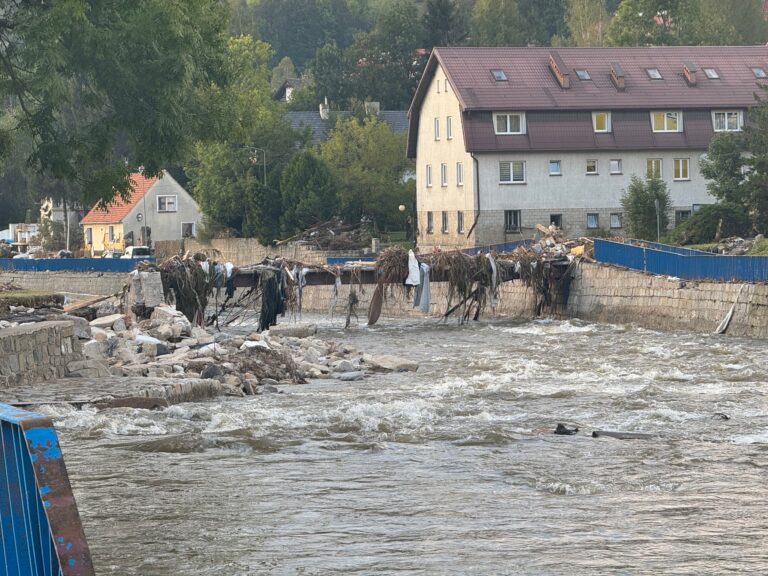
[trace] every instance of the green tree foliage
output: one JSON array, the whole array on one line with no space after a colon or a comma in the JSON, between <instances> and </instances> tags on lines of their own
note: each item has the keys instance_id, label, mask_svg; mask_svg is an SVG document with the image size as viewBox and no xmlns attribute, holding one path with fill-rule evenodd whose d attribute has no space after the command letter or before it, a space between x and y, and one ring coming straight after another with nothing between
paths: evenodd
<instances>
[{"instance_id":1,"label":"green tree foliage","mask_svg":"<svg viewBox=\"0 0 768 576\"><path fill-rule=\"evenodd\" d=\"M335 42L324 45L318 50L315 57L310 66L315 83L315 106L326 99L342 107L353 94L352 82L352 77L354 73L355 67L351 54L344 52Z\"/></svg>"},{"instance_id":2,"label":"green tree foliage","mask_svg":"<svg viewBox=\"0 0 768 576\"><path fill-rule=\"evenodd\" d=\"M302 151L295 155L283 172L281 183L283 206L281 222L283 232L287 237L316 223L326 221L336 214L337 204L336 188L332 174L324 162L309 151Z\"/></svg>"},{"instance_id":3,"label":"green tree foliage","mask_svg":"<svg viewBox=\"0 0 768 576\"><path fill-rule=\"evenodd\" d=\"M743 205L731 202L720 203L703 206L687 220L675 228L670 235L670 240L680 245L706 243L737 235L740 236L748 234L751 227L749 217Z\"/></svg>"},{"instance_id":4,"label":"green tree foliage","mask_svg":"<svg viewBox=\"0 0 768 576\"><path fill-rule=\"evenodd\" d=\"M471 20L471 40L474 45L481 46L521 46L526 44L527 36L527 31L520 13L517 0L477 0L472 11Z\"/></svg>"},{"instance_id":5,"label":"green tree foliage","mask_svg":"<svg viewBox=\"0 0 768 576\"><path fill-rule=\"evenodd\" d=\"M632 176L628 187L622 197L621 202L624 212L625 224L629 233L634 239L657 240L657 210L655 204L659 202L658 215L658 225L661 232L665 231L669 223L668 214L671 207L671 202L666 184L663 180L656 178L650 178L643 180L636 176Z\"/></svg>"},{"instance_id":6,"label":"green tree foliage","mask_svg":"<svg viewBox=\"0 0 768 576\"><path fill-rule=\"evenodd\" d=\"M413 164L405 157L405 135L395 134L388 125L374 118L368 118L361 124L355 117L339 122L325 142L320 145L320 156L330 168L339 185L339 210L345 221L356 222L366 217L372 220L377 228L396 227L402 225L402 216L397 209L400 204L412 205L415 194L413 183L404 182L404 177L413 171Z\"/></svg>"},{"instance_id":7,"label":"green tree foliage","mask_svg":"<svg viewBox=\"0 0 768 576\"><path fill-rule=\"evenodd\" d=\"M604 46L606 37L611 18L605 0L567 0L567 6L565 19L570 33L571 43L576 46Z\"/></svg>"},{"instance_id":8,"label":"green tree foliage","mask_svg":"<svg viewBox=\"0 0 768 576\"><path fill-rule=\"evenodd\" d=\"M567 37L568 31L565 20L567 0L518 0L518 7L520 15L526 24L527 36L527 42L535 45L544 46L550 45L553 37Z\"/></svg>"},{"instance_id":9,"label":"green tree foliage","mask_svg":"<svg viewBox=\"0 0 768 576\"><path fill-rule=\"evenodd\" d=\"M30 135L34 146L29 159L30 165L59 179L81 183L86 198L108 200L116 190L123 193L129 188L129 174L140 164L147 173L157 173L163 166L184 158L197 138L215 133L215 115L201 108L199 94L213 84L225 84L227 80L221 73L225 45L226 7L216 0L71 0L58 2L5 2L0 21L0 96L13 103L14 130Z\"/></svg>"},{"instance_id":10,"label":"green tree foliage","mask_svg":"<svg viewBox=\"0 0 768 576\"><path fill-rule=\"evenodd\" d=\"M450 46L455 45L463 41L468 32L465 26L466 19L462 13L460 4L455 0L427 0L423 17L424 39L424 48L430 49L435 46Z\"/></svg>"},{"instance_id":11,"label":"green tree foliage","mask_svg":"<svg viewBox=\"0 0 768 576\"><path fill-rule=\"evenodd\" d=\"M276 91L286 80L293 79L297 79L298 75L294 65L290 57L285 56L280 61L278 65L272 70L270 83L272 91Z\"/></svg>"},{"instance_id":12,"label":"green tree foliage","mask_svg":"<svg viewBox=\"0 0 768 576\"><path fill-rule=\"evenodd\" d=\"M721 133L711 141L707 156L701 160L701 173L708 180L707 187L709 193L720 201L738 203L746 206L748 193L743 168L745 164L744 152L746 143L742 133Z\"/></svg>"}]
</instances>

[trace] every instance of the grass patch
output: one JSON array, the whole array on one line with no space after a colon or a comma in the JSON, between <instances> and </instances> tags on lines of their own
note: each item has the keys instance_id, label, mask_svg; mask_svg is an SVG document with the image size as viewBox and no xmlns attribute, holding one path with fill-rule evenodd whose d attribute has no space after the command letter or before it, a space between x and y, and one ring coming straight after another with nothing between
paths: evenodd
<instances>
[{"instance_id":1,"label":"grass patch","mask_svg":"<svg viewBox=\"0 0 768 576\"><path fill-rule=\"evenodd\" d=\"M64 295L56 294L50 292L40 291L20 290L14 291L0 292L0 314L6 313L9 306L24 306L28 308L36 308L49 306L62 307L64 302Z\"/></svg>"},{"instance_id":2,"label":"grass patch","mask_svg":"<svg viewBox=\"0 0 768 576\"><path fill-rule=\"evenodd\" d=\"M748 254L752 256L768 256L768 239L763 239L754 243Z\"/></svg>"}]
</instances>

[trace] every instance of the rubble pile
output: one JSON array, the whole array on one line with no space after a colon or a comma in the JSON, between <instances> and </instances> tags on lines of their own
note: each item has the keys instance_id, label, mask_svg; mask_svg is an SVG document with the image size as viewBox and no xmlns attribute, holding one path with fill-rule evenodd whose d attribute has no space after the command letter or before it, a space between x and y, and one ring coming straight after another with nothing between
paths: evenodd
<instances>
[{"instance_id":1,"label":"rubble pile","mask_svg":"<svg viewBox=\"0 0 768 576\"><path fill-rule=\"evenodd\" d=\"M751 251L754 245L759 243L765 238L761 235L759 235L753 239L746 239L739 237L730 237L722 240L712 247L712 251L718 254L724 255L739 256L748 255Z\"/></svg>"},{"instance_id":2,"label":"rubble pile","mask_svg":"<svg viewBox=\"0 0 768 576\"><path fill-rule=\"evenodd\" d=\"M292 237L276 242L276 246L290 242L311 245L319 249L328 250L351 250L360 249L370 246L372 237L370 225L365 222L346 224L337 218L314 225Z\"/></svg>"}]
</instances>

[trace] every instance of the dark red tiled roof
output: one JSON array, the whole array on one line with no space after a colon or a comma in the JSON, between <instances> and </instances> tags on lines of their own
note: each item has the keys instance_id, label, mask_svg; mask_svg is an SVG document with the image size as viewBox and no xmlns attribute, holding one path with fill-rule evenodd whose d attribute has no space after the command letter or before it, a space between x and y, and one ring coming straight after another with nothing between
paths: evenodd
<instances>
[{"instance_id":1,"label":"dark red tiled roof","mask_svg":"<svg viewBox=\"0 0 768 576\"><path fill-rule=\"evenodd\" d=\"M132 190L127 202L118 199L108 204L106 209L101 208L97 205L87 213L80 223L81 224L108 223L106 224L120 223L144 196L149 189L157 182L158 177L147 178L138 172L131 175L132 186Z\"/></svg>"}]
</instances>

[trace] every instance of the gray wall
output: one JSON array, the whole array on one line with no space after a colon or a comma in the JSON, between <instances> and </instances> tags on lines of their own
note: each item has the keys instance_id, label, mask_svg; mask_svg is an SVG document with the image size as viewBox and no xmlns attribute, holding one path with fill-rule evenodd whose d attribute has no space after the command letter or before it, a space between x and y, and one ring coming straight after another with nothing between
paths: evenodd
<instances>
[{"instance_id":1,"label":"gray wall","mask_svg":"<svg viewBox=\"0 0 768 576\"><path fill-rule=\"evenodd\" d=\"M138 213L144 214L146 225L151 228L151 238L153 242L168 240L179 240L182 236L182 222L194 222L196 229L199 225L202 215L194 199L170 176L164 175L147 193L144 199L137 204L124 220L124 233L133 231L136 244L140 241L143 222L139 222L136 217ZM170 195L177 197L177 212L157 212L157 196Z\"/></svg>"}]
</instances>

